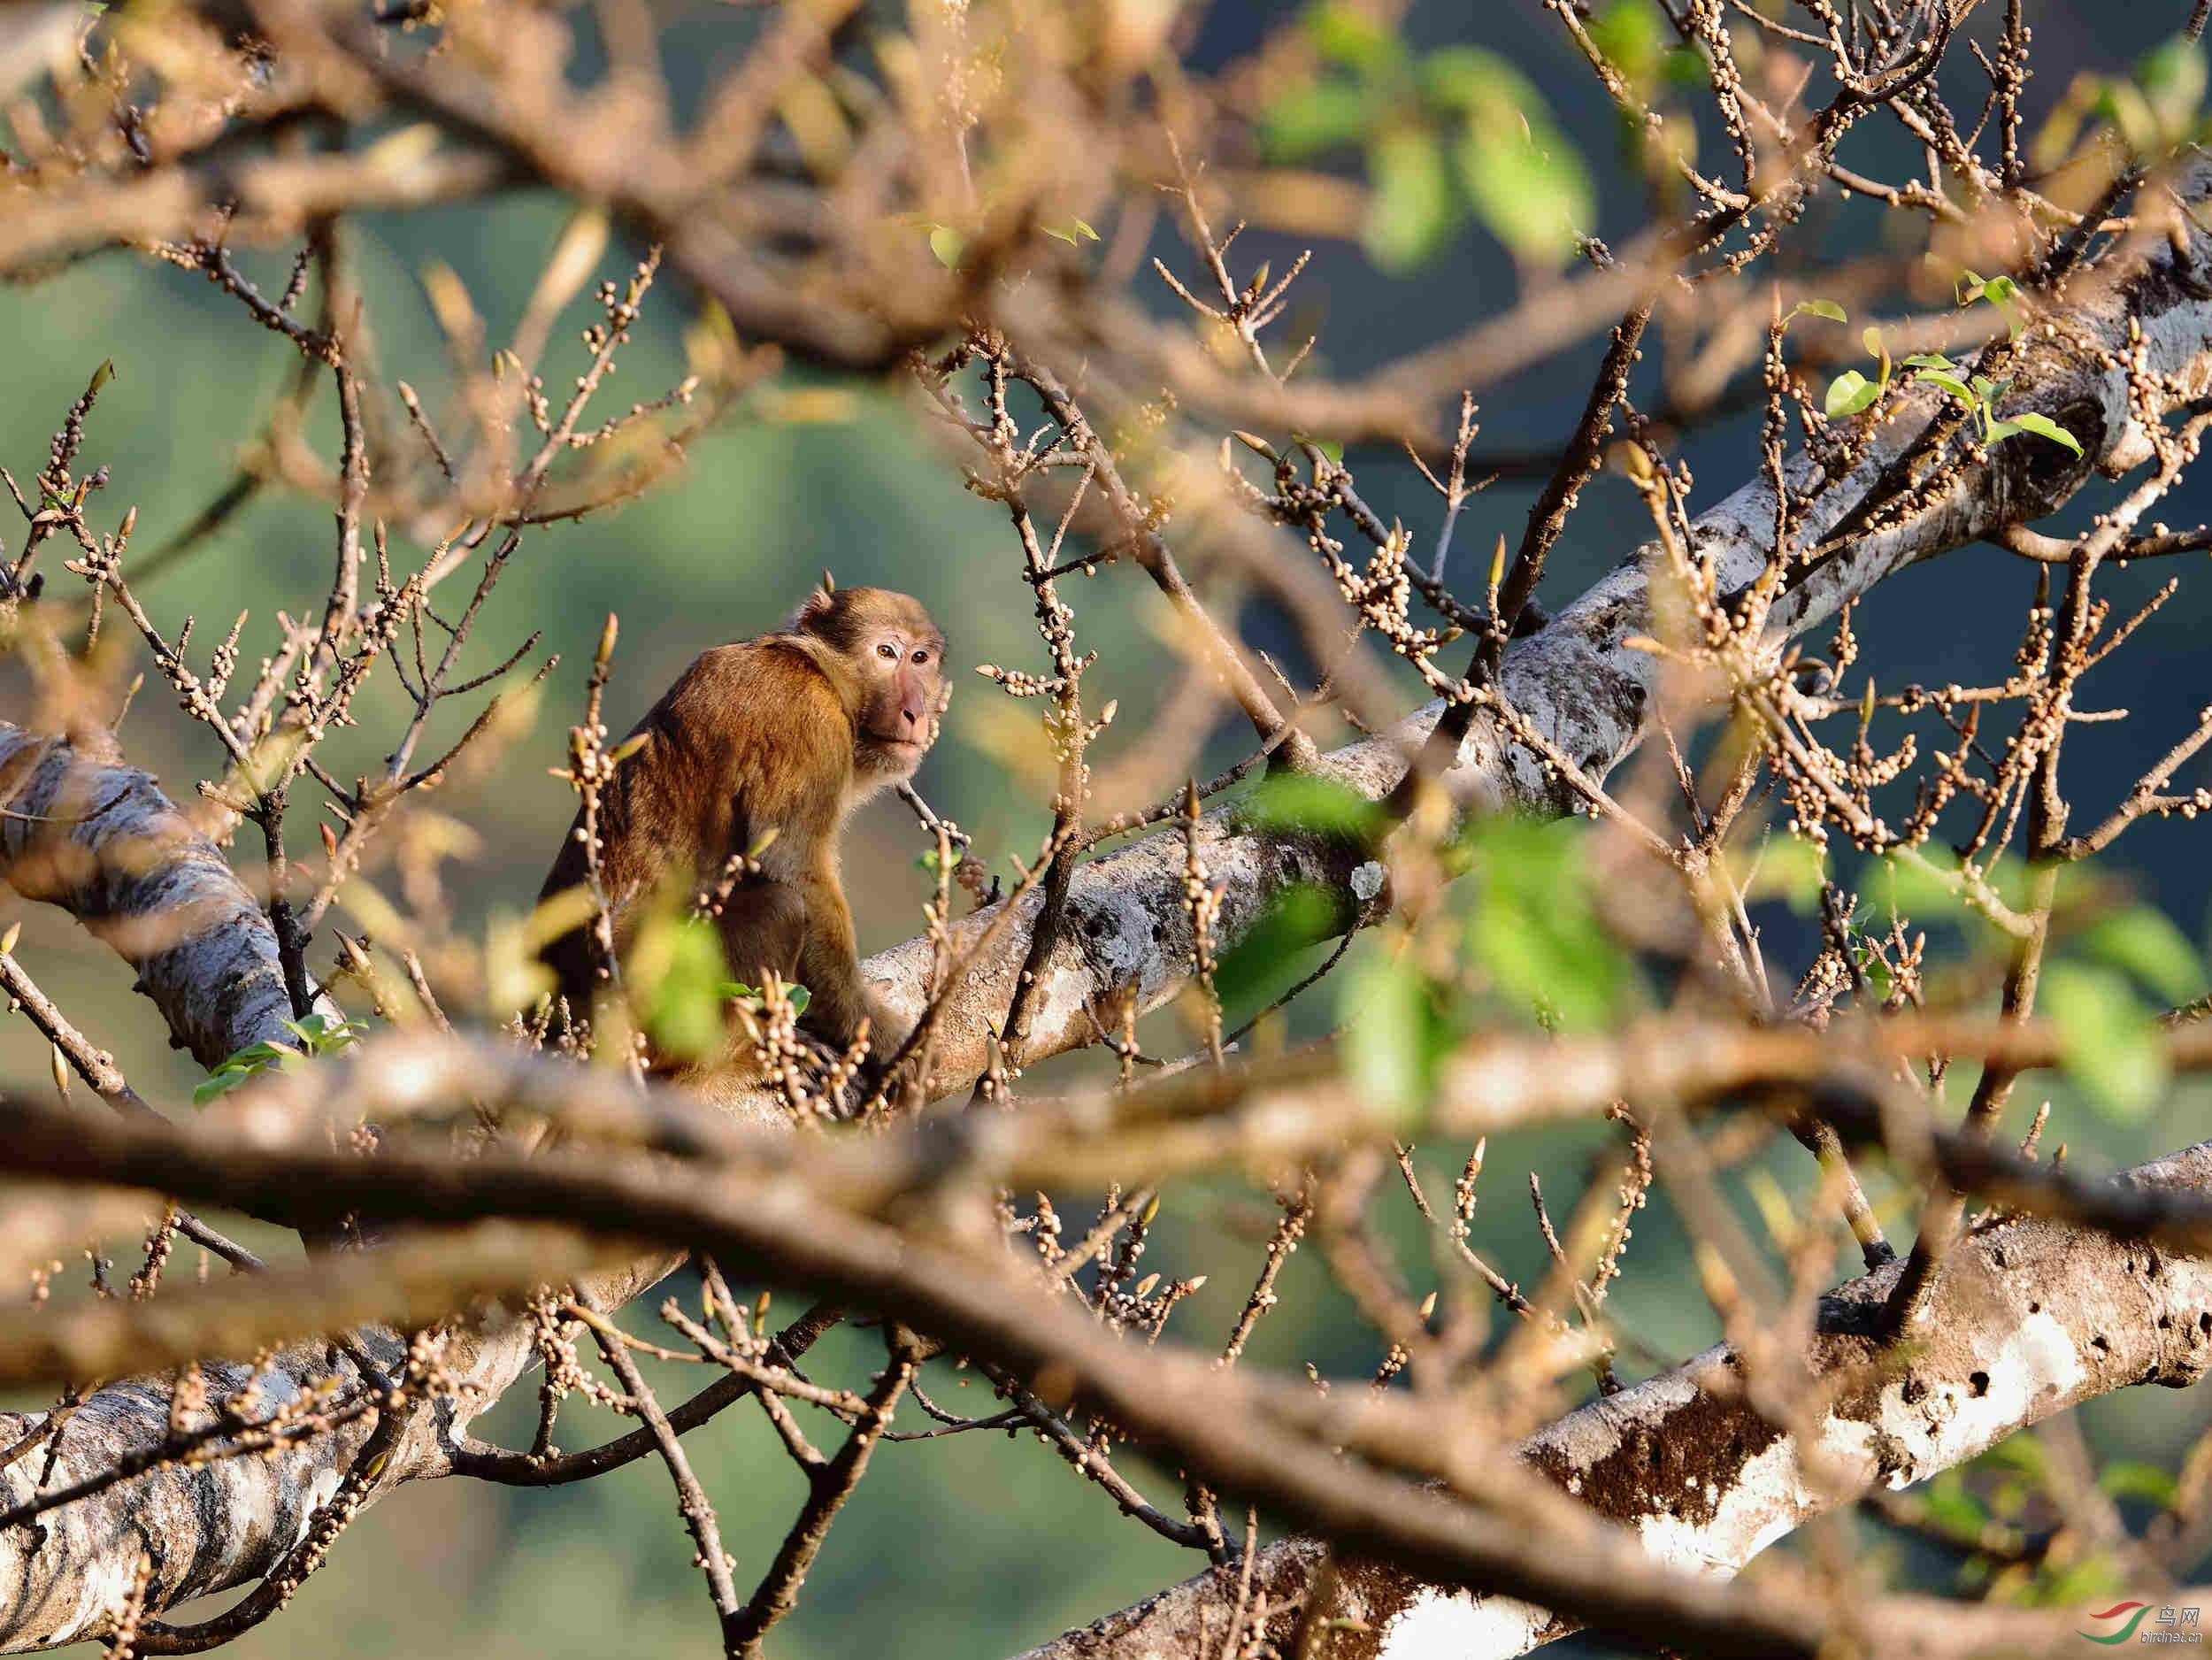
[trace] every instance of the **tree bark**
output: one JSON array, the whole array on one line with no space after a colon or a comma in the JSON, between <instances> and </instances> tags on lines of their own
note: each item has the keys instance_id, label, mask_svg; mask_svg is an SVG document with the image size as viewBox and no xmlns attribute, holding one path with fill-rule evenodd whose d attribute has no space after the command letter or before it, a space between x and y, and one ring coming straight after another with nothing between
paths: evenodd
<instances>
[{"instance_id":1,"label":"tree bark","mask_svg":"<svg viewBox=\"0 0 2212 1660\"><path fill-rule=\"evenodd\" d=\"M1525 1459L1600 1514L1633 1531L1654 1557L1681 1568L1729 1574L1806 1520L1878 1486L1899 1490L1958 1464L2048 1416L2122 1386L2147 1383L2187 1387L2212 1369L2212 1261L2039 1218L2013 1218L1969 1237L1949 1257L1928 1323L1901 1349L1885 1349L1878 1318L1900 1264L1845 1284L1821 1299L1809 1351L1804 1425L1775 1424L1747 1398L1743 1358L1727 1344L1556 1421L1523 1443ZM1324 1616L1360 1621L1336 1636L1331 1660L1506 1660L1574 1631L1576 1624L1525 1601L1429 1583L1382 1564L1339 1562ZM1203 1652L1225 1633L1237 1598L1236 1574L1210 1572L1025 1653L1018 1660L1130 1660ZM1316 1541L1292 1538L1260 1552L1253 1581L1279 1614L1274 1635L1286 1639L1327 1553ZM2212 1195L2212 1141L2125 1172L2118 1182Z\"/></svg>"},{"instance_id":2,"label":"tree bark","mask_svg":"<svg viewBox=\"0 0 2212 1660\"><path fill-rule=\"evenodd\" d=\"M254 895L146 772L123 765L101 734L40 738L0 722L0 877L26 896L60 905L127 958L177 1041L207 1066L262 1039L283 1039L289 1010L274 933ZM0 1533L0 1649L15 1652L103 1634L123 1606L142 1555L154 1561L148 1613L267 1574L297 1542L376 1423L373 1412L324 1433L253 1456L167 1465ZM173 1444L170 1387L161 1379L133 1379L94 1391L67 1418L58 1436L0 1471L0 1509L159 1454ZM446 1468L442 1449L502 1395L533 1357L521 1327L465 1336L448 1354L451 1369L480 1391L421 1414L379 1479L378 1494L424 1470ZM287 1349L259 1372L235 1363L203 1366L208 1401L250 1402L246 1416L265 1422L297 1408L313 1381L334 1372L358 1379L354 1361L327 1344ZM664 1254L602 1277L594 1293L626 1302L673 1265ZM0 1413L0 1447L15 1448L49 1426L50 1414ZM396 1333L371 1329L355 1334L377 1364L389 1366L402 1350Z\"/></svg>"}]
</instances>

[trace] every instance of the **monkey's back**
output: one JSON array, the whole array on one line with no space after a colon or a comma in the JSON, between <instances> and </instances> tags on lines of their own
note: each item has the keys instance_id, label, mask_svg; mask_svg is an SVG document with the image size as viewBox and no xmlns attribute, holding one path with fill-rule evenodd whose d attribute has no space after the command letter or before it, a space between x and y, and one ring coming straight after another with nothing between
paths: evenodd
<instances>
[{"instance_id":1,"label":"monkey's back","mask_svg":"<svg viewBox=\"0 0 2212 1660\"><path fill-rule=\"evenodd\" d=\"M625 739L638 746L622 759L599 797L600 877L615 920L617 955L626 948L640 907L667 882L714 885L729 859L768 840L757 857L770 879L792 880L801 865L831 849L851 780L856 726L849 695L797 637L774 634L710 649L696 657ZM587 927L579 926L549 942L541 953L574 1012L590 1010L596 972ZM540 903L589 880L580 807L540 893Z\"/></svg>"}]
</instances>

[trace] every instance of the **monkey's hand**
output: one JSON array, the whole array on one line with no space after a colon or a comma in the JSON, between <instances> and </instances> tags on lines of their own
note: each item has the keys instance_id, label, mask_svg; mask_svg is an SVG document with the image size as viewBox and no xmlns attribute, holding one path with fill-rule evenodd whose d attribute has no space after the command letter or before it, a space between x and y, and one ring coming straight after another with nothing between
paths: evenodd
<instances>
[{"instance_id":1,"label":"monkey's hand","mask_svg":"<svg viewBox=\"0 0 2212 1660\"><path fill-rule=\"evenodd\" d=\"M863 1102L886 1092L891 1069L914 1030L915 1023L895 1011L879 996L870 992L864 995L868 1014L869 1048L857 1072Z\"/></svg>"}]
</instances>

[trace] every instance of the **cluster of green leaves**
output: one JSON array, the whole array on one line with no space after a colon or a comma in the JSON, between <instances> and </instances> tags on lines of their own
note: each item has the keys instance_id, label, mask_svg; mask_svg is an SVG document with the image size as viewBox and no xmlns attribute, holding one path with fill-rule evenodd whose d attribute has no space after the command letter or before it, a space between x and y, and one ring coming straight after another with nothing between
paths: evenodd
<instances>
[{"instance_id":1,"label":"cluster of green leaves","mask_svg":"<svg viewBox=\"0 0 2212 1660\"><path fill-rule=\"evenodd\" d=\"M2143 56L2130 76L2109 75L2085 71L2078 73L2033 140L2030 159L2039 172L2055 171L2074 151L2085 124L2101 122L2108 126L2137 157L2162 156L2182 144L2208 135L2202 109L2208 80L2203 44L2177 35Z\"/></svg>"},{"instance_id":2,"label":"cluster of green leaves","mask_svg":"<svg viewBox=\"0 0 2212 1660\"><path fill-rule=\"evenodd\" d=\"M2114 1121L2138 1122L2154 1108L2169 1079L2158 1016L2204 995L2209 985L2204 956L2170 917L2147 903L2101 904L2093 872L2071 866L2060 872L2053 907L2059 922L2039 972L2037 1008L2059 1028L2066 1074L2100 1111ZM1970 948L2003 949L1995 931L1985 925L1959 884L1947 880L1939 855L1923 864L1893 856L1886 858L1886 897L1893 912L1921 925L1949 925L1962 931ZM2027 902L2027 874L2017 861L2002 861L1987 874L1987 886L2005 903L2016 908ZM1884 976L1878 962L1869 960L1869 972L1879 983Z\"/></svg>"},{"instance_id":3,"label":"cluster of green leaves","mask_svg":"<svg viewBox=\"0 0 2212 1660\"><path fill-rule=\"evenodd\" d=\"M1269 154L1277 160L1300 161L1352 146L1363 150L1373 192L1363 237L1371 257L1386 269L1406 269L1439 252L1472 216L1521 259L1555 264L1570 254L1595 216L1594 192L1588 173L1533 87L1505 58L1463 44L1417 54L1390 26L1340 0L1324 0L1307 12L1304 27L1325 68L1310 83L1286 88L1263 113L1260 127Z\"/></svg>"},{"instance_id":4,"label":"cluster of green leaves","mask_svg":"<svg viewBox=\"0 0 2212 1660\"><path fill-rule=\"evenodd\" d=\"M1506 814L1472 822L1446 854L1464 877L1451 887L1448 904L1411 930L1394 921L1384 923L1337 980L1336 1014L1350 1074L1370 1102L1411 1122L1426 1100L1445 1056L1479 1026L1502 1018L1532 1019L1553 1029L1594 1033L1607 1028L1638 990L1635 966L1598 913L1589 826L1576 820L1545 822ZM1216 987L1232 1011L1276 990L1295 955L1350 924L1340 899L1321 888L1299 886L1282 895L1219 967ZM1322 835L1373 850L1387 826L1379 805L1330 780L1294 775L1270 780L1254 792L1243 811L1250 822L1274 832Z\"/></svg>"},{"instance_id":5,"label":"cluster of green leaves","mask_svg":"<svg viewBox=\"0 0 2212 1660\"><path fill-rule=\"evenodd\" d=\"M2032 1435L2014 1435L1996 1444L1964 1466L1942 1472L1921 1491L1929 1518L1962 1540L1987 1536L1993 1526L2016 1538L2032 1531L2056 1477L2046 1445ZM2070 1557L2062 1551L2013 1563L2003 1556L1973 1556L1963 1565L1959 1578L1966 1589L1995 1594L2001 1601L2022 1606L2070 1607L2125 1593L2121 1564L2105 1551ZM2138 1461L2113 1460L2101 1465L2096 1485L2111 1498L2141 1500L2162 1509L2171 1506L2178 1493L2174 1475L2160 1466Z\"/></svg>"},{"instance_id":6,"label":"cluster of green leaves","mask_svg":"<svg viewBox=\"0 0 2212 1660\"><path fill-rule=\"evenodd\" d=\"M1967 406L1984 447L1990 447L2017 433L2028 433L2060 444L2078 456L2083 453L2079 442L2060 424L2036 411L2020 411L2003 419L1995 414L1995 403L2014 384L2010 378L1997 381L1975 373L1962 380L1962 367L1939 352L1909 355L1904 363L1916 369L1916 381L1934 385Z\"/></svg>"},{"instance_id":7,"label":"cluster of green leaves","mask_svg":"<svg viewBox=\"0 0 2212 1660\"><path fill-rule=\"evenodd\" d=\"M1711 67L1702 50L1682 42L1672 27L1649 0L1611 0L1591 17L1587 27L1592 40L1646 104L1655 102L1666 85L1701 88L1709 84Z\"/></svg>"},{"instance_id":8,"label":"cluster of green leaves","mask_svg":"<svg viewBox=\"0 0 2212 1660\"><path fill-rule=\"evenodd\" d=\"M349 1047L366 1033L366 1026L312 1013L300 1020L284 1020L283 1025L297 1040L296 1046L273 1041L257 1041L227 1057L194 1091L195 1104L204 1104L265 1072L286 1069L290 1064L312 1059Z\"/></svg>"},{"instance_id":9,"label":"cluster of green leaves","mask_svg":"<svg viewBox=\"0 0 2212 1660\"><path fill-rule=\"evenodd\" d=\"M644 1025L657 1054L672 1058L699 1058L717 1051L724 1042L729 1003L741 1001L757 1011L764 995L758 988L733 979L718 928L709 919L667 911L650 915L640 926L626 964L627 988L635 1005L645 1011ZM803 1014L811 998L808 988L793 983L785 989L796 1014Z\"/></svg>"},{"instance_id":10,"label":"cluster of green leaves","mask_svg":"<svg viewBox=\"0 0 2212 1660\"><path fill-rule=\"evenodd\" d=\"M1967 405L1980 442L1985 449L2021 432L2040 436L2082 455L2080 442L2059 423L2035 411L2020 411L2001 419L1994 406L2013 384L2012 379L1995 380L1970 372L1941 353L1915 353L1902 361L1916 372L1914 381L1933 385ZM1873 405L1890 387L1893 365L1879 329L1870 327L1862 333L1862 345L1878 363L1878 375L1871 379L1857 369L1846 370L1832 379L1824 397L1824 412L1830 420L1851 417ZM1963 271L1954 289L1962 306L1985 300L2006 316L2010 336L2016 338L2021 330L2016 283L2009 277L1984 278L1970 271ZM1840 322L1847 320L1842 308L1829 301L1802 302L1793 314L1810 313Z\"/></svg>"}]
</instances>

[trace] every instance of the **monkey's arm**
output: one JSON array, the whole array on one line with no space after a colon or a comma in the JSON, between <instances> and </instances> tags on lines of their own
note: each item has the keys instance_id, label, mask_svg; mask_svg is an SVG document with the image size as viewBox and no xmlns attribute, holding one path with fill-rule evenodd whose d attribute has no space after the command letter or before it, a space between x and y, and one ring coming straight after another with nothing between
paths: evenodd
<instances>
[{"instance_id":1,"label":"monkey's arm","mask_svg":"<svg viewBox=\"0 0 2212 1660\"><path fill-rule=\"evenodd\" d=\"M807 925L796 976L812 995L803 1024L840 1046L849 1045L864 1018L871 1022L871 1052L879 1051L887 1038L895 1042L902 1034L886 1032L879 1010L872 1006L862 980L853 924L833 859L825 857L801 877L798 886L806 907Z\"/></svg>"}]
</instances>

